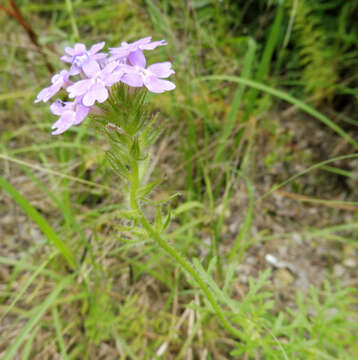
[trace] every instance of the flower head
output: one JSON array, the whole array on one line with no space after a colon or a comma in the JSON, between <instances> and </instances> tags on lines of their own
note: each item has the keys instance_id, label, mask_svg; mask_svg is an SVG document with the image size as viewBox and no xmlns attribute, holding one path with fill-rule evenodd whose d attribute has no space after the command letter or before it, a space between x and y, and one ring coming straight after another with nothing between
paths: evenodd
<instances>
[{"instance_id":1,"label":"flower head","mask_svg":"<svg viewBox=\"0 0 358 360\"><path fill-rule=\"evenodd\" d=\"M72 65L69 71L70 75L75 75L80 73L82 69L83 65L90 61L97 61L102 60L108 55L105 53L98 53L104 46L106 42L102 42L95 44L88 50L87 50L85 45L81 43L76 43L74 48L68 47L65 48L65 51L68 55L61 56L61 60L68 63L71 63Z\"/></svg>"},{"instance_id":2,"label":"flower head","mask_svg":"<svg viewBox=\"0 0 358 360\"><path fill-rule=\"evenodd\" d=\"M52 134L57 135L62 133L72 126L81 123L90 111L96 111L95 102L102 103L109 98L113 84L122 82L132 87L140 87L145 86L150 92L158 93L175 89L175 84L164 79L175 73L170 62L157 63L146 67L146 60L142 50L152 50L161 45L167 45L164 40L152 41L150 36L131 43L123 42L119 48L110 48L111 57L106 59L108 54L99 51L104 47L104 42L94 44L88 51L84 44L76 43L73 48L69 47L65 48L66 55L62 56L61 60L71 64L70 70L64 70L52 77L50 86L41 90L35 99L35 103L41 101L46 102L62 88L66 90L71 101L56 100L50 107L51 112L60 117L52 126ZM82 78L73 83L69 78L78 74Z\"/></svg>"}]
</instances>

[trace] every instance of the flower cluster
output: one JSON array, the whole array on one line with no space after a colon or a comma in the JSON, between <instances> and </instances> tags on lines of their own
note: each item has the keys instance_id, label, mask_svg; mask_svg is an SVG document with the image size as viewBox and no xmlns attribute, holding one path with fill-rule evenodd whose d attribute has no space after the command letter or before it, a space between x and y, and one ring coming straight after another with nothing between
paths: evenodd
<instances>
[{"instance_id":1,"label":"flower cluster","mask_svg":"<svg viewBox=\"0 0 358 360\"><path fill-rule=\"evenodd\" d=\"M50 86L40 91L34 103L42 101L46 102L62 89L67 90L68 98L74 100L63 102L58 99L50 106L51 112L60 118L52 125L53 135L61 134L73 125L79 125L88 114L96 102L102 103L108 99L112 85L118 82L122 82L132 87L140 87L144 86L153 93L160 93L175 89L175 84L164 79L175 73L170 62L157 63L147 66L143 50L152 50L159 46L166 45L165 40L151 41L151 37L146 37L132 43L122 42L120 47L109 49L109 54L102 52L105 42L94 44L88 51L84 44L78 43L73 48L69 47L65 48L66 55L62 56L61 60L70 64L70 70L64 70L52 77ZM75 82L69 78L77 75L81 78Z\"/></svg>"}]
</instances>

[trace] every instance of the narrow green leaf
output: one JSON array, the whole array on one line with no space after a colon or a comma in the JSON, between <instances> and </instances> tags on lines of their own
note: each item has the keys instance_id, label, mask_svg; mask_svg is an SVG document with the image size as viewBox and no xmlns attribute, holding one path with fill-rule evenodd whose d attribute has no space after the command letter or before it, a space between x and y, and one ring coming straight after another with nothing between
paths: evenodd
<instances>
[{"instance_id":1,"label":"narrow green leaf","mask_svg":"<svg viewBox=\"0 0 358 360\"><path fill-rule=\"evenodd\" d=\"M204 205L197 201L190 201L185 203L184 203L177 207L174 211L174 215L177 216L182 213L186 212L195 208L202 208L203 206Z\"/></svg>"},{"instance_id":2,"label":"narrow green leaf","mask_svg":"<svg viewBox=\"0 0 358 360\"><path fill-rule=\"evenodd\" d=\"M161 206L158 206L156 209L156 216L154 226L155 230L160 233L162 229L163 225L162 220L162 213Z\"/></svg>"},{"instance_id":3,"label":"narrow green leaf","mask_svg":"<svg viewBox=\"0 0 358 360\"><path fill-rule=\"evenodd\" d=\"M169 211L164 222L162 229L162 231L165 231L169 225L171 220L171 216L172 212L170 211Z\"/></svg>"},{"instance_id":4,"label":"narrow green leaf","mask_svg":"<svg viewBox=\"0 0 358 360\"><path fill-rule=\"evenodd\" d=\"M65 258L73 269L77 266L71 253L63 241L58 237L56 233L46 220L42 216L28 201L25 197L18 192L13 186L2 177L0 175L0 185L4 190L8 192L10 196L14 199L14 201L20 205L23 210L39 227L48 240L52 243Z\"/></svg>"},{"instance_id":5,"label":"narrow green leaf","mask_svg":"<svg viewBox=\"0 0 358 360\"><path fill-rule=\"evenodd\" d=\"M140 198L147 196L161 181L162 180L157 180L155 181L145 185L138 188L137 193L137 197Z\"/></svg>"},{"instance_id":6,"label":"narrow green leaf","mask_svg":"<svg viewBox=\"0 0 358 360\"><path fill-rule=\"evenodd\" d=\"M130 151L131 156L136 159L138 160L140 157L140 148L139 143L137 138L134 138Z\"/></svg>"}]
</instances>

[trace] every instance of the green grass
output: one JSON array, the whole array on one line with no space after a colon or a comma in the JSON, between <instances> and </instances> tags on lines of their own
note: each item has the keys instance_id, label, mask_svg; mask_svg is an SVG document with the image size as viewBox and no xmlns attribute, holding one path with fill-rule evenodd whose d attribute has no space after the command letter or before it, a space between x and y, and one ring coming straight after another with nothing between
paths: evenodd
<instances>
[{"instance_id":1,"label":"green grass","mask_svg":"<svg viewBox=\"0 0 358 360\"><path fill-rule=\"evenodd\" d=\"M51 79L43 59L17 22L1 11L0 104L0 210L2 243L0 247L0 358L5 359L41 359L45 358L84 359L112 358L125 359L358 359L357 332L357 293L352 262L356 261L358 221L355 189L357 148L356 110L357 100L354 73L347 79L343 71L348 65L357 68L357 56L351 41L355 27L350 28L349 6L342 6L338 14L340 35L329 50L331 59L341 43L343 54L337 54L334 70L343 69L330 92L333 97L314 102L306 90L312 88L319 94L327 93L318 83L302 84L312 67L301 58L302 34L289 29L292 4L281 5L279 1L221 1L139 0L98 2L93 0L35 1L17 1L24 17L36 32L47 59L57 71L64 67L58 58L64 47L78 41L89 44L104 40L109 47L150 35L155 39L166 39L169 45L147 55L151 62L171 60L176 73L173 79L177 86L176 91L150 97L150 114L164 128L150 151L155 167L144 161L139 171L147 171L146 184L138 189L141 198L152 192L142 207L157 234L190 262L219 307L219 311L186 272L154 243L139 222L137 214L126 209L126 190L103 153L108 150L105 137L97 133L89 120L58 137L51 137L50 128L55 119L45 104L32 104L36 95ZM291 265L282 269L271 266L264 258L269 253ZM316 6L316 21L322 29L329 25L323 7ZM220 310L239 336L233 336L217 317ZM327 29L330 39L335 35Z\"/></svg>"}]
</instances>

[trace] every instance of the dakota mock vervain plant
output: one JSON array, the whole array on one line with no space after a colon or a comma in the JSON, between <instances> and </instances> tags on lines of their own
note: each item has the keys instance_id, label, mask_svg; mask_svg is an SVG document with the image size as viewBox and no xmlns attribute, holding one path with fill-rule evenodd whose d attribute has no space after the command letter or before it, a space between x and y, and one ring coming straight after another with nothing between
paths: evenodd
<instances>
[{"instance_id":1,"label":"dakota mock vervain plant","mask_svg":"<svg viewBox=\"0 0 358 360\"><path fill-rule=\"evenodd\" d=\"M175 89L175 84L165 79L174 73L171 62L163 62L146 66L146 60L143 51L166 45L164 40L151 42L151 36L131 43L122 42L119 48L110 48L110 55L99 51L104 48L104 42L93 45L88 51L85 45L77 43L73 48L65 48L66 55L62 56L61 60L70 64L70 70L63 70L52 78L50 86L42 90L34 102L47 101L62 89L66 90L69 101L56 100L50 107L51 112L60 117L52 126L54 136L63 133L73 125L78 125L89 115L100 132L106 136L110 147L107 157L116 173L120 176L128 204L128 210L121 215L130 220L132 225L125 228L126 232L142 227L149 238L153 240L184 269L199 286L226 330L236 338L240 338L240 332L229 323L206 280L200 274L197 267L195 268L173 247L167 242L163 233L170 221L170 213L163 219L160 204L155 204L157 217L152 224L145 216L141 205L158 183L144 183L145 175L150 158L147 150L162 130L154 127L154 120L148 121L146 113L146 96L148 92L159 93ZM81 77L76 82L72 81L74 76Z\"/></svg>"}]
</instances>

